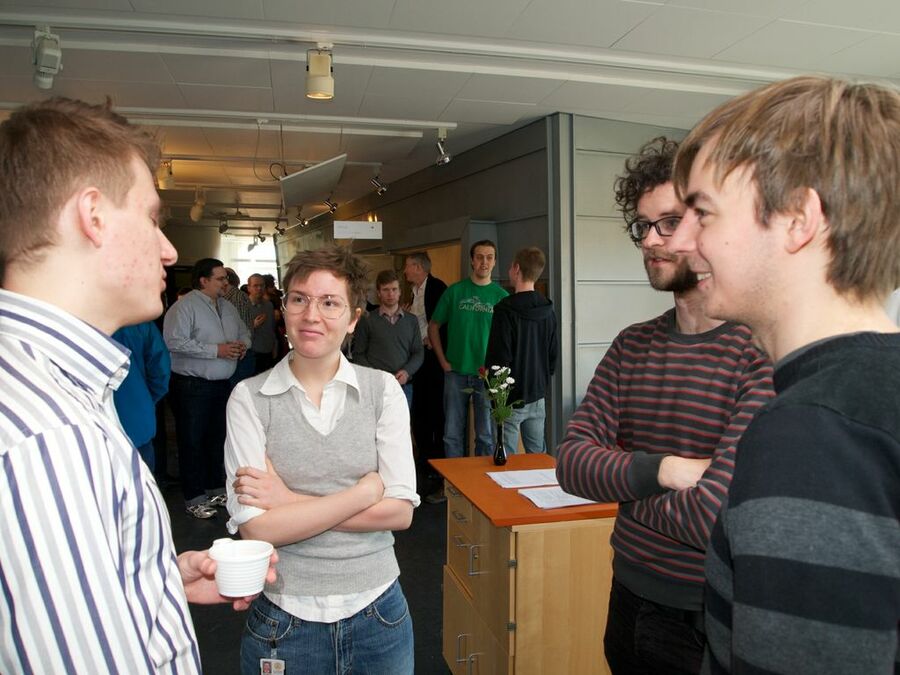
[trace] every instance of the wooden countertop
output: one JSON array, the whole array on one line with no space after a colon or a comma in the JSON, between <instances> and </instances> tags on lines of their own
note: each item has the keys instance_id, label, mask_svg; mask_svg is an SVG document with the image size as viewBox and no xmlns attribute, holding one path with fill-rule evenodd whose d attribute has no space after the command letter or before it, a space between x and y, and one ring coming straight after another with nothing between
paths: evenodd
<instances>
[{"instance_id":1,"label":"wooden countertop","mask_svg":"<svg viewBox=\"0 0 900 675\"><path fill-rule=\"evenodd\" d=\"M609 503L551 509L539 509L528 499L518 494L517 489L501 487L485 474L489 471L543 469L555 467L555 458L545 454L517 454L510 456L506 466L495 466L491 457L470 457L430 460L430 464L449 482L462 493L496 526L501 527L599 518L614 517L617 512L617 504Z\"/></svg>"}]
</instances>

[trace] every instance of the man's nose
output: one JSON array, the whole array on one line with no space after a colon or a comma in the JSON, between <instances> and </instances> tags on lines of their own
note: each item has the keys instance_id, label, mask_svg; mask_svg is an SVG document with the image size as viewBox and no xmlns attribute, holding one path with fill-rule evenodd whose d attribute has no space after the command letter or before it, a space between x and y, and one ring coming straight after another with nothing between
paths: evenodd
<instances>
[{"instance_id":1,"label":"man's nose","mask_svg":"<svg viewBox=\"0 0 900 675\"><path fill-rule=\"evenodd\" d=\"M676 229L669 239L669 249L675 253L690 253L696 251L697 247L697 238L701 230L697 214L691 209L687 209L683 215Z\"/></svg>"}]
</instances>

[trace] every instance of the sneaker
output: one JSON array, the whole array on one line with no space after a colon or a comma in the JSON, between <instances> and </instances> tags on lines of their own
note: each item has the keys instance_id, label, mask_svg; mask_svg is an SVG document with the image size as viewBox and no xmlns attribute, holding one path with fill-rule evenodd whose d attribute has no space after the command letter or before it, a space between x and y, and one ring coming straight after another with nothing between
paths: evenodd
<instances>
[{"instance_id":1,"label":"sneaker","mask_svg":"<svg viewBox=\"0 0 900 675\"><path fill-rule=\"evenodd\" d=\"M446 502L446 497L443 488L438 488L438 489L425 497L425 501L430 504L440 504Z\"/></svg>"},{"instance_id":2,"label":"sneaker","mask_svg":"<svg viewBox=\"0 0 900 675\"><path fill-rule=\"evenodd\" d=\"M208 498L204 505L208 507L213 508L217 507L224 508L227 502L227 495L223 493Z\"/></svg>"},{"instance_id":3,"label":"sneaker","mask_svg":"<svg viewBox=\"0 0 900 675\"><path fill-rule=\"evenodd\" d=\"M196 503L198 504L188 505L186 508L187 513L198 519L208 519L213 517L217 514L215 508L208 507L205 503Z\"/></svg>"}]
</instances>

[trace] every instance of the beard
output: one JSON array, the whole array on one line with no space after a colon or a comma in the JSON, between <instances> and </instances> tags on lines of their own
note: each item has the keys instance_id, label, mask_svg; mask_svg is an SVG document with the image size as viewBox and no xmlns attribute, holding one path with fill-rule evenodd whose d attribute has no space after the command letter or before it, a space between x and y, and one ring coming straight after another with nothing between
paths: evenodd
<instances>
[{"instance_id":1,"label":"beard","mask_svg":"<svg viewBox=\"0 0 900 675\"><path fill-rule=\"evenodd\" d=\"M644 263L650 284L655 290L669 292L680 293L692 290L698 285L698 276L690 270L686 258L666 255L660 252L649 251L644 253ZM649 257L661 258L675 263L675 269L662 269L651 267Z\"/></svg>"}]
</instances>

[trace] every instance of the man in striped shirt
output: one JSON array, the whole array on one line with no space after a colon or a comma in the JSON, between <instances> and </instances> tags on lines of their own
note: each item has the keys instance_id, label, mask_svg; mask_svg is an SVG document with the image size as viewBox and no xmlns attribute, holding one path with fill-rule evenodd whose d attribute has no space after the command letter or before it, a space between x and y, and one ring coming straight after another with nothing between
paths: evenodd
<instances>
[{"instance_id":1,"label":"man in striped shirt","mask_svg":"<svg viewBox=\"0 0 900 675\"><path fill-rule=\"evenodd\" d=\"M203 552L185 552L176 558L165 504L152 476L117 421L112 395L128 371L128 351L108 337L119 327L151 319L161 312L160 292L166 287L164 265L174 264L177 253L159 229L159 202L152 176L160 156L156 141L107 108L64 99L51 99L17 110L0 127L0 431L0 673L198 673L201 665L187 602L226 602L215 590L213 561ZM234 604L246 608L246 598Z\"/></svg>"},{"instance_id":2,"label":"man in striped shirt","mask_svg":"<svg viewBox=\"0 0 900 675\"><path fill-rule=\"evenodd\" d=\"M778 82L725 103L704 119L686 138L677 159L674 178L689 207L671 243L701 278L699 289L709 315L745 322L774 362L776 398L759 413L741 439L731 490L712 534L707 560L706 624L710 651L703 671L713 673L778 673L794 675L886 675L900 672L900 344L900 333L884 309L885 298L900 282L900 94L896 90L820 77L802 77Z\"/></svg>"},{"instance_id":3,"label":"man in striped shirt","mask_svg":"<svg viewBox=\"0 0 900 675\"><path fill-rule=\"evenodd\" d=\"M656 290L673 292L675 307L655 319L630 326L619 334L598 366L584 398L572 418L557 454L557 475L565 491L599 501L616 501L621 503L612 538L614 574L604 641L605 654L614 675L649 674L674 675L699 672L704 642L702 623L703 559L711 528L730 483L737 441L756 411L771 397L771 366L751 343L747 327L709 318L702 309L696 276L688 269L685 257L674 254L669 243L684 210L670 179L677 143L659 137L645 145L616 182L616 198L628 223L627 231L641 251L650 283Z\"/></svg>"}]
</instances>

